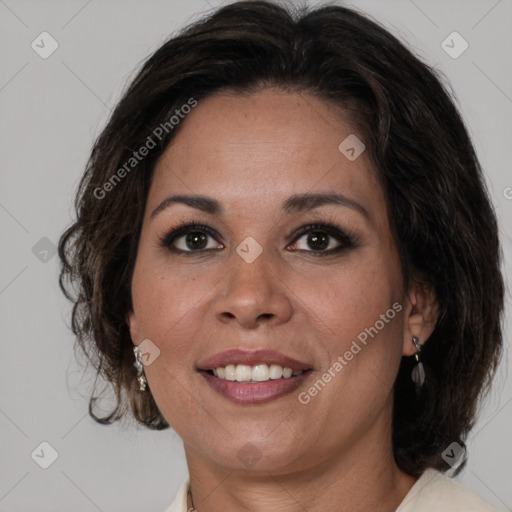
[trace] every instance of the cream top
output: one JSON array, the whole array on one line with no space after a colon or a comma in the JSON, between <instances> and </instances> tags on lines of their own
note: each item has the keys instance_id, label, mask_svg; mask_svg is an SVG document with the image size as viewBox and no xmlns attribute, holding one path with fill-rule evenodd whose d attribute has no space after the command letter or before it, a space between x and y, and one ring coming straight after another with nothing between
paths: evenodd
<instances>
[{"instance_id":1,"label":"cream top","mask_svg":"<svg viewBox=\"0 0 512 512\"><path fill-rule=\"evenodd\" d=\"M445 476L437 470L427 469L412 487L395 512L499 512L494 508L484 501L476 494L462 485ZM187 509L187 495L189 483L188 477L180 487L172 504L165 512L194 512Z\"/></svg>"}]
</instances>

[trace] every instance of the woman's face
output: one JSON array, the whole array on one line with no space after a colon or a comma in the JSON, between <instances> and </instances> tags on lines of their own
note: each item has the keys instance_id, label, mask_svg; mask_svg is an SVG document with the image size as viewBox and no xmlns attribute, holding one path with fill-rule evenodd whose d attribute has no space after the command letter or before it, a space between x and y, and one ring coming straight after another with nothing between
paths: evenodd
<instances>
[{"instance_id":1,"label":"woman's face","mask_svg":"<svg viewBox=\"0 0 512 512\"><path fill-rule=\"evenodd\" d=\"M373 441L389 440L393 384L402 354L413 354L398 254L391 234L384 195L365 152L354 159L361 147L354 144L353 135L363 138L332 106L310 95L267 90L249 95L216 95L200 101L182 123L179 133L157 163L149 193L132 284L133 308L128 320L135 345L147 339L161 352L145 369L149 387L163 415L185 442L186 454L213 466L281 472L311 467ZM179 223L203 224L187 232L168 236ZM172 196L200 196L208 201L167 200ZM282 377L282 367L290 367L299 376ZM333 224L306 229L309 224Z\"/></svg>"}]
</instances>

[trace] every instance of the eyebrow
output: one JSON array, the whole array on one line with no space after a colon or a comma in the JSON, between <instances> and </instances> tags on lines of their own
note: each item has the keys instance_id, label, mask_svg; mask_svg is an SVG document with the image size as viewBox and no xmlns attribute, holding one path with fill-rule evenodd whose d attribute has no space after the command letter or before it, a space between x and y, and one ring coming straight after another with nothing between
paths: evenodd
<instances>
[{"instance_id":1,"label":"eyebrow","mask_svg":"<svg viewBox=\"0 0 512 512\"><path fill-rule=\"evenodd\" d=\"M358 212L371 221L370 213L358 202L341 194L333 193L304 193L291 196L282 204L282 212L286 215L308 211L324 205L334 204L350 208ZM221 203L215 199L199 195L174 195L165 199L154 209L150 215L150 220L171 205L177 203L186 205L211 215L224 216L224 209Z\"/></svg>"}]
</instances>

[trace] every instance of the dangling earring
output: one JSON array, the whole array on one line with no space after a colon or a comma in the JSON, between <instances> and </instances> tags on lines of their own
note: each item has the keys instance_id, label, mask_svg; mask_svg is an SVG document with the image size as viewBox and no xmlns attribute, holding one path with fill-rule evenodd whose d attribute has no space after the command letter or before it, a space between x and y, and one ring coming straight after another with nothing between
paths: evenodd
<instances>
[{"instance_id":1,"label":"dangling earring","mask_svg":"<svg viewBox=\"0 0 512 512\"><path fill-rule=\"evenodd\" d=\"M147 384L146 378L144 374L144 370L142 360L142 353L141 349L136 345L133 349L135 357L135 361L134 365L137 370L137 379L139 383L139 390L143 392L146 388L146 382Z\"/></svg>"},{"instance_id":2,"label":"dangling earring","mask_svg":"<svg viewBox=\"0 0 512 512\"><path fill-rule=\"evenodd\" d=\"M420 358L420 352L423 346L419 342L418 338L414 336L412 339L412 341L415 346L417 351L414 355L416 360L416 364L413 369L411 375L412 380L416 387L417 393L423 385L425 381L425 373L424 366Z\"/></svg>"}]
</instances>

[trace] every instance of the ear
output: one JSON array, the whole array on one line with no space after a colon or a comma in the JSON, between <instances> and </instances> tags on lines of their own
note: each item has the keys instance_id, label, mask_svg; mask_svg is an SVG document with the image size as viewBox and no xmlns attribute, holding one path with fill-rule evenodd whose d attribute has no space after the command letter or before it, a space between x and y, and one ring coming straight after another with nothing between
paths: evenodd
<instances>
[{"instance_id":1,"label":"ear","mask_svg":"<svg viewBox=\"0 0 512 512\"><path fill-rule=\"evenodd\" d=\"M412 341L413 336L418 337L420 345L424 345L434 330L438 316L438 305L434 290L432 286L416 281L411 281L408 293L408 300L405 308L404 319L404 331L403 348L402 355L409 356L416 354L416 349Z\"/></svg>"},{"instance_id":2,"label":"ear","mask_svg":"<svg viewBox=\"0 0 512 512\"><path fill-rule=\"evenodd\" d=\"M131 308L127 313L125 318L129 328L132 341L135 345L138 342L139 338L138 324L136 318L134 311Z\"/></svg>"}]
</instances>

